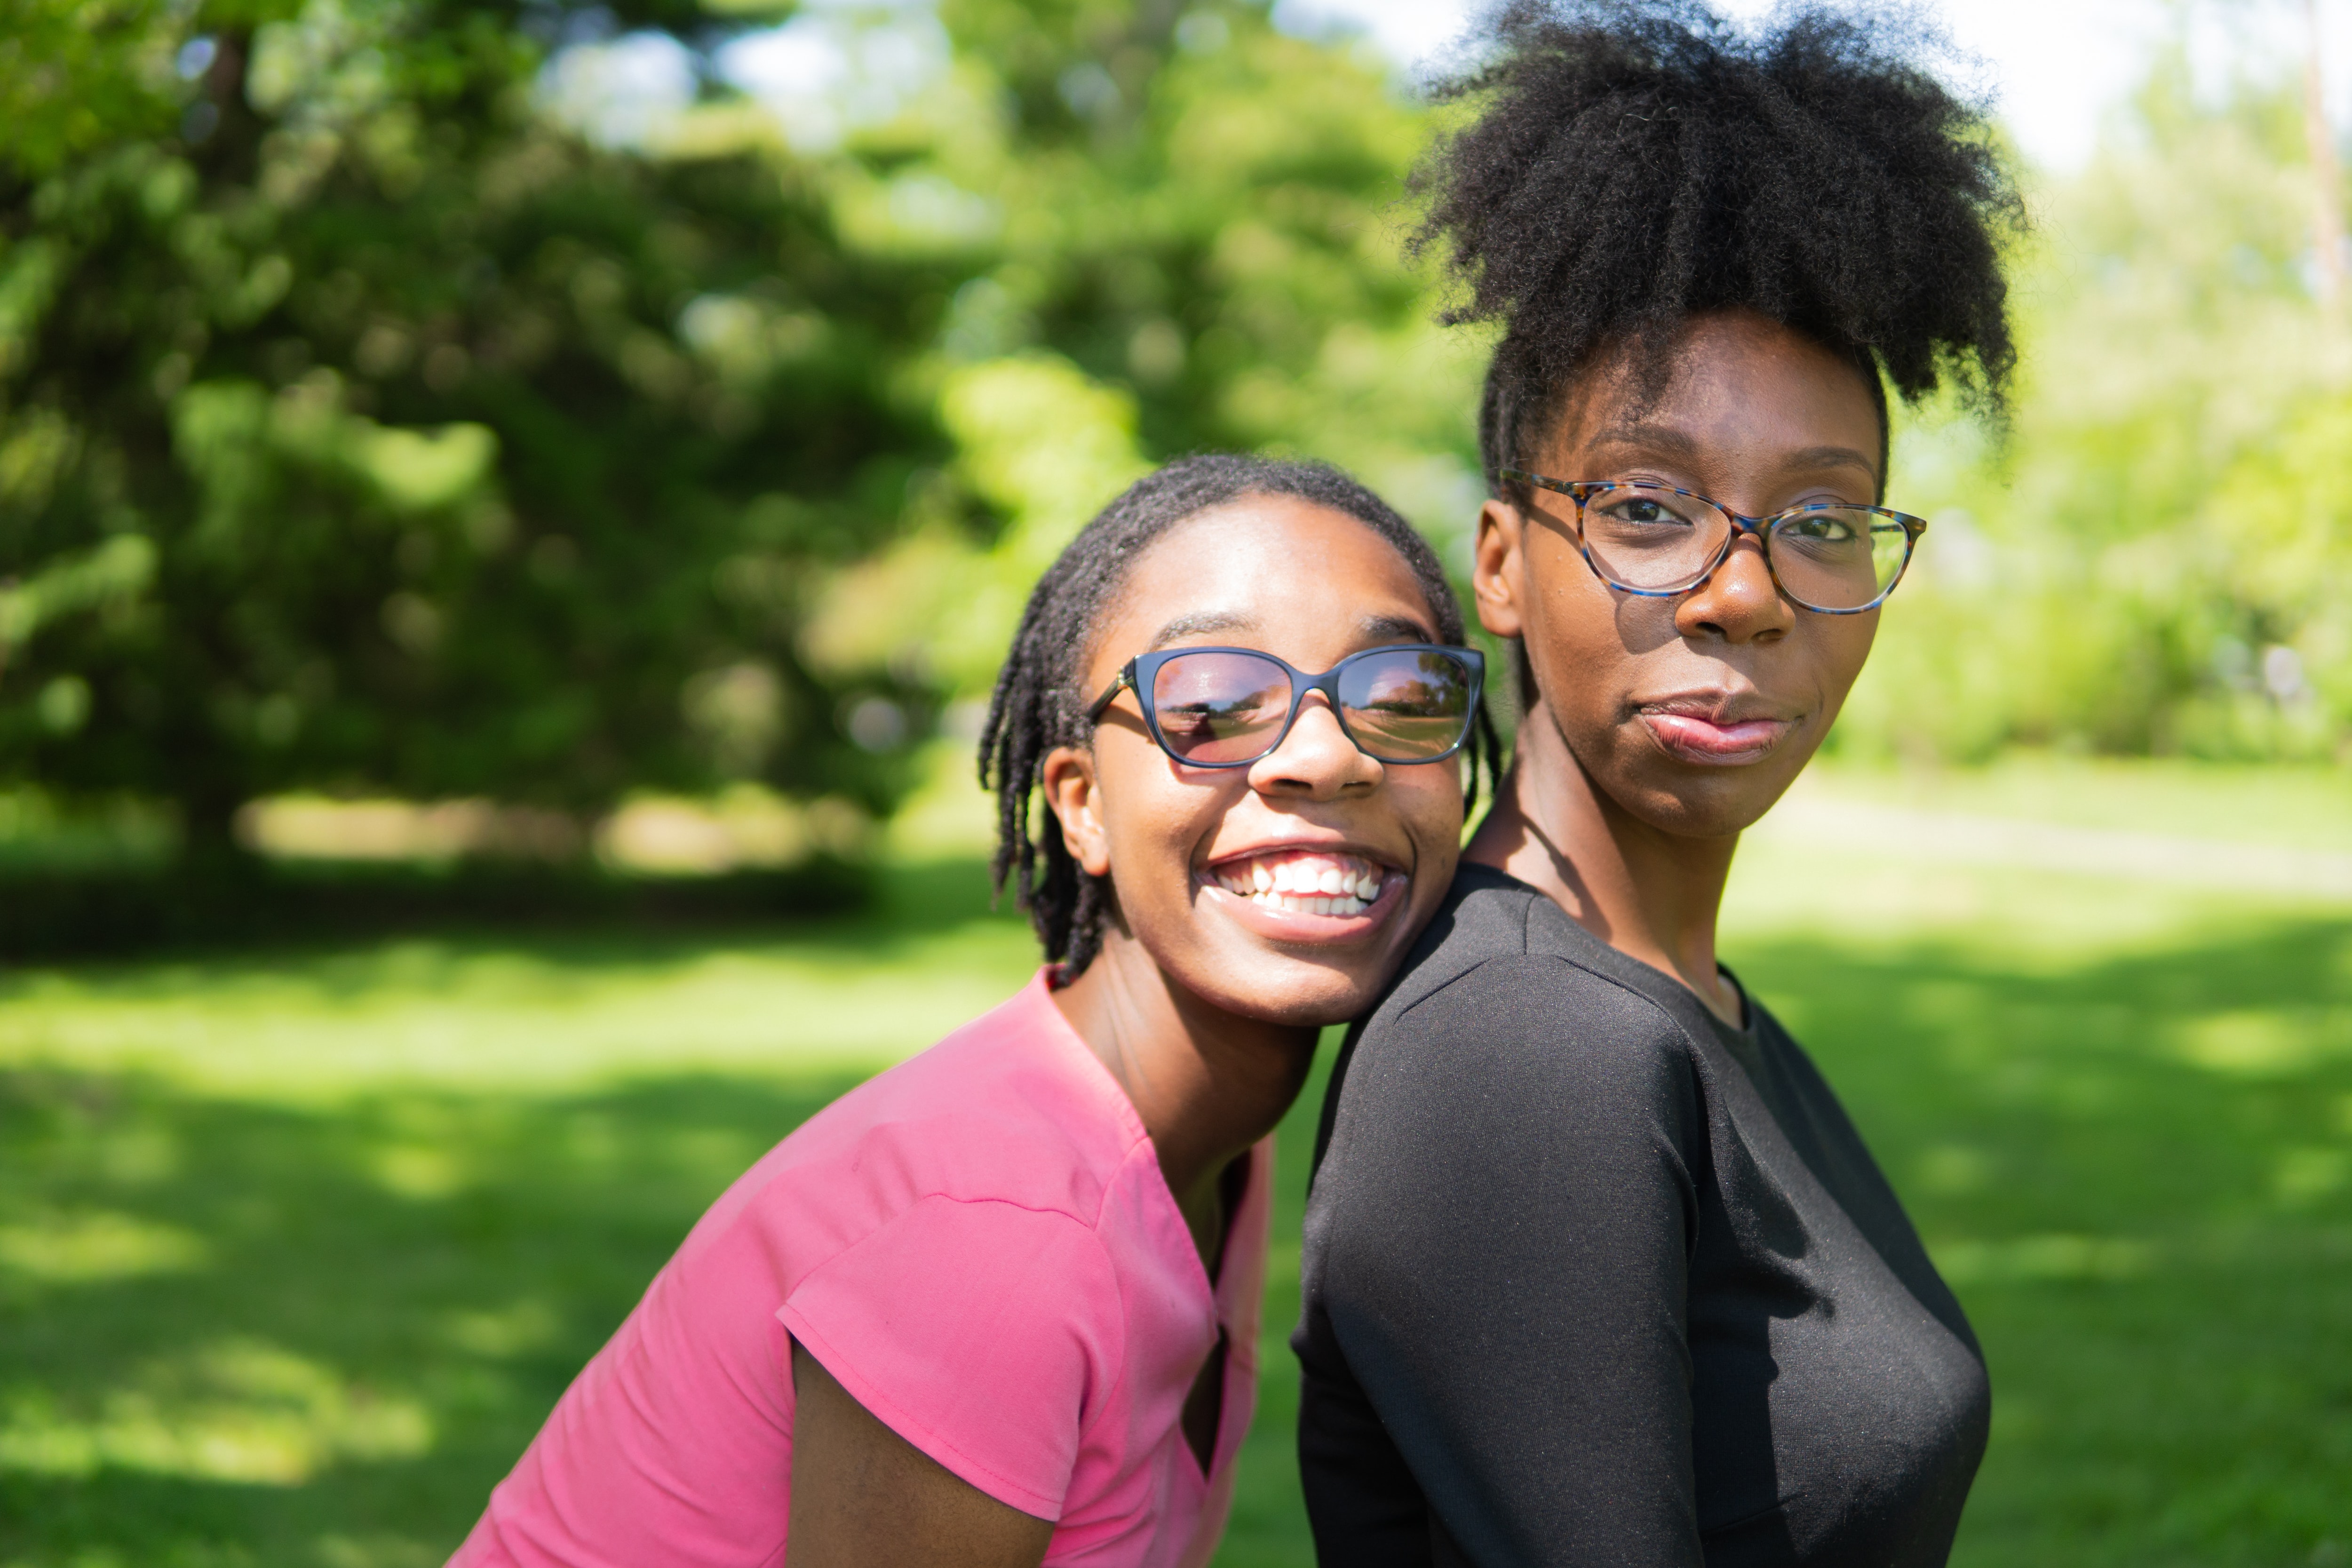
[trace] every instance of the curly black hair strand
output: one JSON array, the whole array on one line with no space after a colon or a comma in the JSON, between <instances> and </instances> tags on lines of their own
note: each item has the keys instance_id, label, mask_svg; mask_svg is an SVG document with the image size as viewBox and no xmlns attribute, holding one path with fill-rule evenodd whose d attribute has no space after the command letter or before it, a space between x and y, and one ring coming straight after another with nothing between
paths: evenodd
<instances>
[{"instance_id":1,"label":"curly black hair strand","mask_svg":"<svg viewBox=\"0 0 2352 1568\"><path fill-rule=\"evenodd\" d=\"M1885 386L1914 401L1949 383L1998 418L2017 354L2007 318L2000 237L2024 225L2023 206L1992 142L1982 108L1963 102L1916 61L1937 44L1933 31L1904 12L1784 10L1762 31L1745 32L1696 0L1510 0L1487 15L1484 58L1435 89L1477 112L1433 149L1410 182L1426 205L1415 247L1441 249L1463 292L1444 321L1503 324L1481 405L1481 448L1492 493L1508 495L1498 470L1516 467L1574 378L1604 353L1624 348L1654 388L1674 335L1692 316L1748 309L1806 334L1857 364L1886 425Z\"/></svg>"}]
</instances>

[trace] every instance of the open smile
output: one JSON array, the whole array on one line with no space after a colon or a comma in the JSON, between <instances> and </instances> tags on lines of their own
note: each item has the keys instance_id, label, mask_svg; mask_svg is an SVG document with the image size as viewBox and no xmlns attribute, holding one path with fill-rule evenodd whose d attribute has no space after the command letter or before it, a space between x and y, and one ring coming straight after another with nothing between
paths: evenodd
<instances>
[{"instance_id":1,"label":"open smile","mask_svg":"<svg viewBox=\"0 0 2352 1568\"><path fill-rule=\"evenodd\" d=\"M1355 853L1285 847L1229 858L1203 868L1196 879L1205 897L1226 906L1239 921L1274 940L1291 942L1344 941L1363 935L1383 924L1403 903L1411 878Z\"/></svg>"}]
</instances>

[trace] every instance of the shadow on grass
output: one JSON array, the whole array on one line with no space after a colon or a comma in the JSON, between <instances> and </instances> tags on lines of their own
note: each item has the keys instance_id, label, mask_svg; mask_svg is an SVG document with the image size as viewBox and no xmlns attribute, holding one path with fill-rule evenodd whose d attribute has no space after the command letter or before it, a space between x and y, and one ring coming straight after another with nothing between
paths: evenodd
<instances>
[{"instance_id":1,"label":"shadow on grass","mask_svg":"<svg viewBox=\"0 0 2352 1568\"><path fill-rule=\"evenodd\" d=\"M797 905L785 899L751 917L721 901L708 909L663 911L662 905L567 912L542 908L510 920L490 912L384 910L381 922L257 929L230 922L215 931L183 930L112 947L28 944L25 953L0 945L0 1005L28 973L68 973L121 994L165 994L190 984L192 967L205 984L242 974L303 969L331 988L362 989L384 984L377 959L397 943L411 956L426 949L456 954L518 953L562 969L634 970L692 962L719 950L787 946L796 954L821 961L838 957L869 966L912 956L932 939L983 924L1023 927L1027 920L1008 897L992 901L985 860L961 858L883 866L865 874L854 897Z\"/></svg>"},{"instance_id":2,"label":"shadow on grass","mask_svg":"<svg viewBox=\"0 0 2352 1568\"><path fill-rule=\"evenodd\" d=\"M703 1207L758 1153L852 1081L823 1072L783 1082L682 1075L563 1098L404 1090L303 1110L194 1097L151 1079L57 1069L0 1076L0 1561L30 1568L131 1564L403 1565L440 1561L570 1378L617 1322ZM1815 1050L1952 1274L1993 1362L1997 1428L1955 1560L1970 1564L2328 1563L2352 1542L2352 922L2305 921L2094 963L2035 966L1954 949L1873 950L1794 938L1740 952L1741 973ZM1260 1423L1247 1446L1227 1568L1311 1562L1288 1449L1296 1375L1279 1341L1296 1307L1296 1231L1318 1079L1286 1125ZM897 884L898 906L817 939L873 960L875 942L966 922L985 902L967 864Z\"/></svg>"},{"instance_id":3,"label":"shadow on grass","mask_svg":"<svg viewBox=\"0 0 2352 1568\"><path fill-rule=\"evenodd\" d=\"M1877 953L1801 940L1747 950L1741 970L1812 1050L1889 1172L1979 1329L1994 1375L1995 1433L1954 1557L1961 1564L2295 1564L2352 1562L2352 921L2288 921L2159 952L2042 972L1943 949Z\"/></svg>"},{"instance_id":4,"label":"shadow on grass","mask_svg":"<svg viewBox=\"0 0 2352 1568\"><path fill-rule=\"evenodd\" d=\"M591 861L554 866L524 862L464 861L449 865L280 862L240 855L194 866L0 868L0 957L16 960L129 954L277 942L362 938L417 931L491 926L660 931L831 918L870 908L878 877L872 868L821 858L790 869L738 871L706 877L644 877L612 873Z\"/></svg>"},{"instance_id":5,"label":"shadow on grass","mask_svg":"<svg viewBox=\"0 0 2352 1568\"><path fill-rule=\"evenodd\" d=\"M47 1072L0 1080L0 1562L63 1563L103 1546L123 1563L439 1562L572 1374L617 1323L703 1207L761 1151L856 1079L817 1077L787 1088L694 1078L538 1103L405 1093L320 1113L180 1099L151 1083Z\"/></svg>"}]
</instances>

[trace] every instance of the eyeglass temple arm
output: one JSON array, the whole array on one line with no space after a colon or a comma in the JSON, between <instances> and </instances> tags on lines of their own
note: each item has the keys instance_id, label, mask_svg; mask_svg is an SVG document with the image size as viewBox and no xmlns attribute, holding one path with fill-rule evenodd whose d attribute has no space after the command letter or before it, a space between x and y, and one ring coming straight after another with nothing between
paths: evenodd
<instances>
[{"instance_id":1,"label":"eyeglass temple arm","mask_svg":"<svg viewBox=\"0 0 2352 1568\"><path fill-rule=\"evenodd\" d=\"M1089 707L1087 716L1089 722L1097 721L1118 695L1121 690L1134 686L1134 667L1131 660L1129 665L1123 667L1112 681Z\"/></svg>"},{"instance_id":2,"label":"eyeglass temple arm","mask_svg":"<svg viewBox=\"0 0 2352 1568\"><path fill-rule=\"evenodd\" d=\"M1502 468L1496 470L1500 478L1517 480L1570 496L1581 501L1580 491L1592 488L1588 484L1564 480L1513 468Z\"/></svg>"}]
</instances>

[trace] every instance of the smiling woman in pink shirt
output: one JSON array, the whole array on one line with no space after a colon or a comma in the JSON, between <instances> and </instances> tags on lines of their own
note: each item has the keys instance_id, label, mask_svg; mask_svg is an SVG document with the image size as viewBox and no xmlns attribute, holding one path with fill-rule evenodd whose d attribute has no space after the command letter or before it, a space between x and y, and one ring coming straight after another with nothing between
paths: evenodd
<instances>
[{"instance_id":1,"label":"smiling woman in pink shirt","mask_svg":"<svg viewBox=\"0 0 2352 1568\"><path fill-rule=\"evenodd\" d=\"M982 773L1000 793L999 886L1010 877L1044 943L1047 966L1012 1000L824 1110L761 1160L703 1216L635 1310L568 1390L454 1560L466 1568L656 1568L659 1565L1182 1568L1207 1563L1223 1529L1234 1453L1252 1416L1273 1130L1305 1080L1319 1027L1363 1011L1444 895L1456 864L1467 771L1494 745L1478 700L1484 669L1431 549L1376 496L1328 468L1229 457L1187 458L1140 480L1086 528L1038 584L999 682L982 745Z\"/></svg>"}]
</instances>

